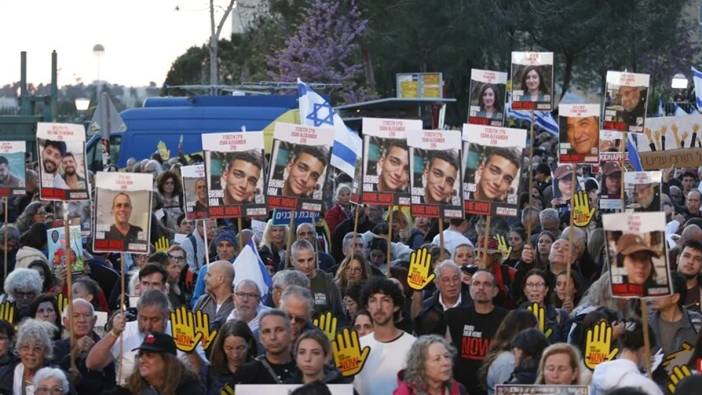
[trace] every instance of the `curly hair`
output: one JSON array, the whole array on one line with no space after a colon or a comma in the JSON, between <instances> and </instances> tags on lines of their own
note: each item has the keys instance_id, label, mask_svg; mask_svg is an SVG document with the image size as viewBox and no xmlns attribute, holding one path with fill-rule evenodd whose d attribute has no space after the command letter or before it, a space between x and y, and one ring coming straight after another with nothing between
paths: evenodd
<instances>
[{"instance_id":1,"label":"curly hair","mask_svg":"<svg viewBox=\"0 0 702 395\"><path fill-rule=\"evenodd\" d=\"M157 179L157 186L158 192L162 195L164 195L164 187L165 183L169 180L173 180L174 184L174 188L173 195L181 197L183 192L182 185L180 179L176 173L170 170L169 170L160 174Z\"/></svg>"},{"instance_id":2,"label":"curly hair","mask_svg":"<svg viewBox=\"0 0 702 395\"><path fill-rule=\"evenodd\" d=\"M370 277L370 268L367 262L363 256L354 255L352 260L350 256L343 259L338 268L336 272L335 279L336 284L342 291L346 289L350 285L348 281L348 273L347 273L350 268L353 261L357 261L361 265L362 275L361 283L366 280Z\"/></svg>"},{"instance_id":3,"label":"curly hair","mask_svg":"<svg viewBox=\"0 0 702 395\"><path fill-rule=\"evenodd\" d=\"M20 290L29 290L37 295L39 295L42 291L42 283L41 278L38 272L32 269L24 268L17 268L9 274L5 280L4 285L5 292L15 301L16 292Z\"/></svg>"},{"instance_id":4,"label":"curly hair","mask_svg":"<svg viewBox=\"0 0 702 395\"><path fill-rule=\"evenodd\" d=\"M52 338L54 333L57 329L56 326L49 322L37 320L32 318L27 318L20 326L17 333L15 347L15 351L19 354L20 350L23 346L31 343L39 345L43 348L43 352L41 353L46 360L51 360L53 357L53 347Z\"/></svg>"},{"instance_id":5,"label":"curly hair","mask_svg":"<svg viewBox=\"0 0 702 395\"><path fill-rule=\"evenodd\" d=\"M417 391L423 391L427 389L427 384L425 368L425 363L428 357L428 350L430 346L436 343L441 343L451 355L452 362L456 354L455 348L445 339L437 335L426 335L418 338L411 347L407 355L407 365L404 377L404 381ZM450 388L452 383L452 379L443 384L446 388Z\"/></svg>"}]
</instances>

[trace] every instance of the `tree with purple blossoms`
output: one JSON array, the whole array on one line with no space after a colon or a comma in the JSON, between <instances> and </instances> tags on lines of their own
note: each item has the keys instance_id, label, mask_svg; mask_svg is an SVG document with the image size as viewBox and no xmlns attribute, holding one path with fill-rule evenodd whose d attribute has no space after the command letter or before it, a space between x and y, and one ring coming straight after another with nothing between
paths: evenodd
<instances>
[{"instance_id":1,"label":"tree with purple blossoms","mask_svg":"<svg viewBox=\"0 0 702 395\"><path fill-rule=\"evenodd\" d=\"M337 0L313 0L304 11L302 21L293 35L286 40L286 48L277 51L267 57L267 63L270 68L269 75L276 81L294 82L298 78L306 82L341 84L331 95L335 101L350 103L365 100L375 95L364 83L364 67L361 61L361 57L359 41L367 27L368 21L362 17L355 0L344 2Z\"/></svg>"}]
</instances>

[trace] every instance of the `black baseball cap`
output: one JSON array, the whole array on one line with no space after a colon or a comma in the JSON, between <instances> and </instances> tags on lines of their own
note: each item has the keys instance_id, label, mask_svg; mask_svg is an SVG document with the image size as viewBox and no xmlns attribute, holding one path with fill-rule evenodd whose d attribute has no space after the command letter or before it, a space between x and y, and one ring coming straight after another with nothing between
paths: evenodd
<instances>
[{"instance_id":1,"label":"black baseball cap","mask_svg":"<svg viewBox=\"0 0 702 395\"><path fill-rule=\"evenodd\" d=\"M162 353L169 353L173 355L177 355L177 351L175 343L172 337L166 334L160 333L148 333L145 337L141 345L131 351L148 351Z\"/></svg>"}]
</instances>

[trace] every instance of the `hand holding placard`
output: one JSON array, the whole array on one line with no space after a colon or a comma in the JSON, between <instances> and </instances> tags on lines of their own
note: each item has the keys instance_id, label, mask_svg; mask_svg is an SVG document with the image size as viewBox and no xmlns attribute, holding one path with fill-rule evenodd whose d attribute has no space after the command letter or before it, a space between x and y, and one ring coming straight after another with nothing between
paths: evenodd
<instances>
[{"instance_id":1,"label":"hand holding placard","mask_svg":"<svg viewBox=\"0 0 702 395\"><path fill-rule=\"evenodd\" d=\"M667 387L671 394L674 394L677 386L679 383L681 381L692 374L689 368L685 365L680 365L673 368L672 372L669 376L669 381Z\"/></svg>"},{"instance_id":2,"label":"hand holding placard","mask_svg":"<svg viewBox=\"0 0 702 395\"><path fill-rule=\"evenodd\" d=\"M336 366L344 377L351 377L359 373L362 369L366 361L371 348L367 346L361 349L357 331L344 328L341 334L337 335L336 339L332 344L333 357Z\"/></svg>"},{"instance_id":3,"label":"hand holding placard","mask_svg":"<svg viewBox=\"0 0 702 395\"><path fill-rule=\"evenodd\" d=\"M421 249L413 251L410 256L410 265L407 280L408 284L412 289L420 291L424 289L435 277L433 273L429 275L431 264L431 256L427 248L421 248Z\"/></svg>"},{"instance_id":4,"label":"hand holding placard","mask_svg":"<svg viewBox=\"0 0 702 395\"><path fill-rule=\"evenodd\" d=\"M0 304L0 320L1 320L5 321L11 324L14 324L15 316L15 309L12 303L8 302L3 302L5 303Z\"/></svg>"},{"instance_id":5,"label":"hand holding placard","mask_svg":"<svg viewBox=\"0 0 702 395\"><path fill-rule=\"evenodd\" d=\"M194 328L195 332L202 335L201 342L202 347L206 350L215 338L217 333L217 329L211 332L209 327L210 323L208 314L205 313L198 309L195 313Z\"/></svg>"},{"instance_id":6,"label":"hand holding placard","mask_svg":"<svg viewBox=\"0 0 702 395\"><path fill-rule=\"evenodd\" d=\"M502 255L503 259L508 259L512 251L511 245L510 247L503 236L498 234L496 238L498 245L497 249Z\"/></svg>"},{"instance_id":7,"label":"hand holding placard","mask_svg":"<svg viewBox=\"0 0 702 395\"><path fill-rule=\"evenodd\" d=\"M538 303L535 302L528 306L528 310L534 314L537 321L538 329L543 333L546 338L550 337L552 333L552 328L545 328L546 322L546 313L544 307Z\"/></svg>"}]
</instances>

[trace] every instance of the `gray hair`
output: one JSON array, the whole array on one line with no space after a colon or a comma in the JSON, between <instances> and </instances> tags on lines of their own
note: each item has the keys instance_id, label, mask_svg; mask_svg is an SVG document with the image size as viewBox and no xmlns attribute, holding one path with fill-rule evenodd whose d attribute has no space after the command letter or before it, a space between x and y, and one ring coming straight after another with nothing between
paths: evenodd
<instances>
[{"instance_id":1,"label":"gray hair","mask_svg":"<svg viewBox=\"0 0 702 395\"><path fill-rule=\"evenodd\" d=\"M312 223L304 222L298 225L296 229L296 234L300 232L302 229L307 228L311 228L311 229L314 233L315 229L315 228L313 224Z\"/></svg>"},{"instance_id":2,"label":"gray hair","mask_svg":"<svg viewBox=\"0 0 702 395\"><path fill-rule=\"evenodd\" d=\"M300 239L294 242L291 246L291 254L293 258L294 259L297 254L302 250L310 250L314 252L315 250L313 246L309 241Z\"/></svg>"},{"instance_id":3,"label":"gray hair","mask_svg":"<svg viewBox=\"0 0 702 395\"><path fill-rule=\"evenodd\" d=\"M349 246L350 248L352 241L353 243L354 236L354 232L349 232L343 237L342 246L342 250L345 251ZM356 241L360 240L362 244L366 247L365 241L360 233L355 233Z\"/></svg>"},{"instance_id":4,"label":"gray hair","mask_svg":"<svg viewBox=\"0 0 702 395\"><path fill-rule=\"evenodd\" d=\"M170 311L170 305L169 301L167 297L164 293L159 290L154 289L150 289L143 293L138 302L137 307L138 311L147 306L156 306L160 308L167 320Z\"/></svg>"},{"instance_id":5,"label":"gray hair","mask_svg":"<svg viewBox=\"0 0 702 395\"><path fill-rule=\"evenodd\" d=\"M289 269L285 269L275 273L272 279L272 284L273 288L285 288L292 285L295 285L306 288L310 288L310 279L302 273L296 270Z\"/></svg>"},{"instance_id":6,"label":"gray hair","mask_svg":"<svg viewBox=\"0 0 702 395\"><path fill-rule=\"evenodd\" d=\"M285 288L282 293L280 299L280 306L281 310L286 311L284 307L286 300L291 297L296 297L304 300L308 302L309 306L309 312L311 316L314 308L314 300L310 289L295 285L292 285Z\"/></svg>"},{"instance_id":7,"label":"gray hair","mask_svg":"<svg viewBox=\"0 0 702 395\"><path fill-rule=\"evenodd\" d=\"M4 225L0 227L0 234L4 235L5 234L9 235L8 236L8 241L11 240L15 240L15 241L19 240L20 236L20 232L17 226L13 224L4 224ZM4 240L4 238L0 239L0 240Z\"/></svg>"},{"instance_id":8,"label":"gray hair","mask_svg":"<svg viewBox=\"0 0 702 395\"><path fill-rule=\"evenodd\" d=\"M436 281L437 281L441 274L444 269L452 269L460 275L461 273L460 267L456 264L453 260L447 259L436 265L434 269L434 273Z\"/></svg>"},{"instance_id":9,"label":"gray hair","mask_svg":"<svg viewBox=\"0 0 702 395\"><path fill-rule=\"evenodd\" d=\"M42 353L45 359L49 360L53 358L53 349L52 336L58 329L55 325L49 322L37 320L38 319L28 318L20 326L16 338L15 349L18 354L22 346L32 343L37 344L44 349Z\"/></svg>"},{"instance_id":10,"label":"gray hair","mask_svg":"<svg viewBox=\"0 0 702 395\"><path fill-rule=\"evenodd\" d=\"M61 389L64 394L68 394L70 389L68 381L65 374L61 369L48 367L44 367L37 371L32 381L35 388L35 390L39 388L42 382L43 381L49 379L57 379L61 384Z\"/></svg>"},{"instance_id":11,"label":"gray hair","mask_svg":"<svg viewBox=\"0 0 702 395\"><path fill-rule=\"evenodd\" d=\"M557 209L552 208L546 208L539 213L539 219L541 224L548 220L560 222L559 214Z\"/></svg>"},{"instance_id":12,"label":"gray hair","mask_svg":"<svg viewBox=\"0 0 702 395\"><path fill-rule=\"evenodd\" d=\"M260 288L256 282L250 279L242 279L235 287L235 292L238 292L242 287L246 286L250 286L255 288L257 293L258 293L259 297L261 296L261 292Z\"/></svg>"},{"instance_id":13,"label":"gray hair","mask_svg":"<svg viewBox=\"0 0 702 395\"><path fill-rule=\"evenodd\" d=\"M74 298L72 304L75 309L76 304L77 305L81 305L88 306L90 310L91 317L95 317L95 312L94 307L91 303L84 299L80 298ZM68 308L64 308L62 315L61 313L62 318L67 319L68 317Z\"/></svg>"},{"instance_id":14,"label":"gray hair","mask_svg":"<svg viewBox=\"0 0 702 395\"><path fill-rule=\"evenodd\" d=\"M565 227L561 233L560 239L569 239L570 232L573 232L573 242L578 249L583 250L586 246L587 237L587 233L583 230L577 227L573 226L573 227L569 226Z\"/></svg>"},{"instance_id":15,"label":"gray hair","mask_svg":"<svg viewBox=\"0 0 702 395\"><path fill-rule=\"evenodd\" d=\"M16 268L6 277L4 284L4 288L8 295L15 299L16 292L20 290L29 290L33 292L38 296L41 292L42 282L39 273L33 269L23 268Z\"/></svg>"},{"instance_id":16,"label":"gray hair","mask_svg":"<svg viewBox=\"0 0 702 395\"><path fill-rule=\"evenodd\" d=\"M426 335L418 338L412 345L406 357L406 368L404 380L414 388L427 388L425 363L429 347L435 343L440 343L448 350L452 358L456 355L456 350L447 340L440 336L436 335ZM452 377L448 382L442 384L446 387L451 387Z\"/></svg>"}]
</instances>

